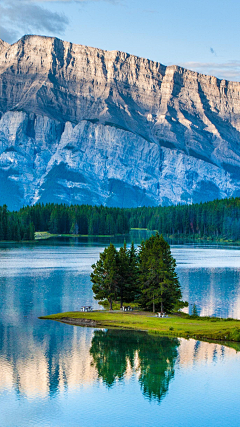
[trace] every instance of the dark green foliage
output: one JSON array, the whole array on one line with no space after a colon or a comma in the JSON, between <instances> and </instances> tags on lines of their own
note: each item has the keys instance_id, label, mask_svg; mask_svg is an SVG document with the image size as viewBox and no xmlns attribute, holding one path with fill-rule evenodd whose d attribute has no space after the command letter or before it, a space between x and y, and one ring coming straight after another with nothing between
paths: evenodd
<instances>
[{"instance_id":1,"label":"dark green foliage","mask_svg":"<svg viewBox=\"0 0 240 427\"><path fill-rule=\"evenodd\" d=\"M126 214L124 210L119 208L109 208L101 206L79 205L74 205L68 206L64 204L59 205L50 203L45 205L41 204L37 204L31 207L25 207L19 211L20 216L24 212L28 212L35 227L36 231L48 231L53 234L61 234L104 235L108 235L125 234L129 232L129 222Z\"/></svg>"},{"instance_id":2,"label":"dark green foliage","mask_svg":"<svg viewBox=\"0 0 240 427\"><path fill-rule=\"evenodd\" d=\"M117 276L120 301L120 305L122 308L123 303L123 299L124 299L126 303L126 298L124 298L130 289L130 278L129 259L128 252L126 247L126 243L124 243L124 246L120 248L119 252L117 254L116 260L118 268L118 278Z\"/></svg>"},{"instance_id":3,"label":"dark green foliage","mask_svg":"<svg viewBox=\"0 0 240 427\"><path fill-rule=\"evenodd\" d=\"M98 372L98 375L109 388L117 381L121 381L129 368L130 365L133 370L137 354L138 363L139 381L142 392L146 398L160 402L163 397L167 393L169 384L174 375L174 367L178 354L179 340L173 339L152 336L148 334L130 331L116 330L109 330L105 331L99 330L94 332L91 345L90 353L93 358L93 362Z\"/></svg>"},{"instance_id":4,"label":"dark green foliage","mask_svg":"<svg viewBox=\"0 0 240 427\"><path fill-rule=\"evenodd\" d=\"M240 198L238 197L197 204L162 207L146 207L130 209L110 208L101 206L79 205L71 205L48 203L44 205L39 203L33 206L24 207L17 212L9 212L6 205L0 207L0 240L32 240L34 228L37 231L48 231L54 234L111 235L122 234L127 234L131 228L146 228L157 231L161 234L175 238L208 239L218 240L223 239L235 241L240 239Z\"/></svg>"},{"instance_id":5,"label":"dark green foliage","mask_svg":"<svg viewBox=\"0 0 240 427\"><path fill-rule=\"evenodd\" d=\"M117 256L117 252L113 244L110 244L110 246L106 248L103 253L100 253L100 259L96 263L92 265L93 271L91 274L91 280L93 284L92 289L95 295L94 298L101 301L107 299L112 311L112 305L113 301L117 299L118 285L118 275Z\"/></svg>"},{"instance_id":6,"label":"dark green foliage","mask_svg":"<svg viewBox=\"0 0 240 427\"><path fill-rule=\"evenodd\" d=\"M177 302L179 302L182 296L180 286L177 275L175 270L176 266L176 260L172 257L169 244L164 240L163 236L156 233L157 234L152 236L147 240L142 242L139 252L140 266L140 284L142 292L141 303L142 307L149 307L152 303L153 309L154 313L156 308L160 310L168 312L172 311Z\"/></svg>"},{"instance_id":7,"label":"dark green foliage","mask_svg":"<svg viewBox=\"0 0 240 427\"><path fill-rule=\"evenodd\" d=\"M139 291L138 284L139 286L139 270L138 259L135 248L133 242L130 249L131 250L127 250L126 243L124 243L124 246L120 248L119 252L117 254L118 276L118 296L117 300L120 301L120 307L122 307L123 303L130 303L135 301L138 299Z\"/></svg>"},{"instance_id":8,"label":"dark green foliage","mask_svg":"<svg viewBox=\"0 0 240 427\"><path fill-rule=\"evenodd\" d=\"M126 290L125 301L128 302L138 302L141 294L140 286L139 273L139 257L134 245L132 241L131 247L128 252L129 262L129 286Z\"/></svg>"},{"instance_id":9,"label":"dark green foliage","mask_svg":"<svg viewBox=\"0 0 240 427\"><path fill-rule=\"evenodd\" d=\"M159 403L163 397L167 393L170 381L174 376L174 366L178 355L177 348L180 342L176 339L162 338L151 337L146 344L141 346L138 353L139 359L139 363L141 368L140 372L139 380L143 394L151 400L157 400Z\"/></svg>"},{"instance_id":10,"label":"dark green foliage","mask_svg":"<svg viewBox=\"0 0 240 427\"><path fill-rule=\"evenodd\" d=\"M177 305L184 306L181 300L181 289L175 269L176 263L171 254L170 247L166 241L158 233L142 243L137 254L133 242L131 248L127 251L126 243L118 252L112 244L100 254L100 259L92 267L91 280L93 283L94 298L102 302L107 299L111 310L113 301L120 301L120 306L127 303L136 303L144 308L148 308L153 303L153 312L155 312L155 307L168 312L172 311Z\"/></svg>"},{"instance_id":11,"label":"dark green foliage","mask_svg":"<svg viewBox=\"0 0 240 427\"><path fill-rule=\"evenodd\" d=\"M13 241L34 240L35 228L30 216L28 212L25 212L21 214L18 212L9 212L6 205L2 206L4 207L0 207L0 240Z\"/></svg>"},{"instance_id":12,"label":"dark green foliage","mask_svg":"<svg viewBox=\"0 0 240 427\"><path fill-rule=\"evenodd\" d=\"M174 306L172 311L174 312L178 312L182 309L189 306L189 303L186 301L176 301L175 305Z\"/></svg>"},{"instance_id":13,"label":"dark green foliage","mask_svg":"<svg viewBox=\"0 0 240 427\"><path fill-rule=\"evenodd\" d=\"M53 234L81 234L86 235L90 234L105 235L127 234L129 231L129 221L126 213L123 209L117 208L109 208L101 206L96 207L85 205L74 205L68 206L64 204L59 205L50 203L45 205L41 204L37 204L33 206L28 206L21 209L17 212L9 212L6 205L0 208L0 240L12 240L16 241L27 240L34 240L34 235L35 231L47 231Z\"/></svg>"},{"instance_id":14,"label":"dark green foliage","mask_svg":"<svg viewBox=\"0 0 240 427\"><path fill-rule=\"evenodd\" d=\"M177 238L189 238L193 239L202 238L211 238L216 241L221 238L235 241L240 239L240 197L218 200L209 202L190 205L182 205L163 207L144 207L131 209L127 209L129 219L131 228L147 228L150 230L155 230L166 236L171 236Z\"/></svg>"},{"instance_id":15,"label":"dark green foliage","mask_svg":"<svg viewBox=\"0 0 240 427\"><path fill-rule=\"evenodd\" d=\"M94 335L92 339L90 353L93 358L94 363L97 369L99 378L102 378L104 383L110 388L118 378L118 380L122 380L127 368L127 361L126 356L128 356L133 364L134 360L134 349L133 351L126 349L127 345L126 345L129 341L129 333L127 334L120 330L116 332L110 330L106 331L98 330L94 331Z\"/></svg>"},{"instance_id":16,"label":"dark green foliage","mask_svg":"<svg viewBox=\"0 0 240 427\"><path fill-rule=\"evenodd\" d=\"M93 270L91 274L91 280L93 284L92 288L95 295L94 298L102 302L107 299L111 310L113 301L120 301L120 305L122 308L123 303L129 303L135 301L139 295L138 282L138 269L136 252L133 243L130 250L127 250L126 243L117 251L112 243L100 255L100 259L92 266Z\"/></svg>"}]
</instances>

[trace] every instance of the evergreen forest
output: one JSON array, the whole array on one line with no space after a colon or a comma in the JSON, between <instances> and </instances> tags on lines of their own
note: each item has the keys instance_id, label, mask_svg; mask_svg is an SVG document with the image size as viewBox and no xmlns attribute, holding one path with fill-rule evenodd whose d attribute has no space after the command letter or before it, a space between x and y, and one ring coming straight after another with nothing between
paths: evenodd
<instances>
[{"instance_id":1,"label":"evergreen forest","mask_svg":"<svg viewBox=\"0 0 240 427\"><path fill-rule=\"evenodd\" d=\"M73 205L69 206L64 204L35 204L37 205L24 207L17 212L12 212L8 211L7 206L0 207L0 240L13 240L11 241L34 240L34 232L46 231L52 234L70 234L93 235L108 235L125 234L129 233L129 219L125 210L118 208L110 208L101 206L79 205Z\"/></svg>"},{"instance_id":2,"label":"evergreen forest","mask_svg":"<svg viewBox=\"0 0 240 427\"><path fill-rule=\"evenodd\" d=\"M180 205L164 207L143 207L132 209L128 209L129 224L130 228L146 228L150 230L155 230L167 237L200 238L210 238L214 240L222 239L235 241L240 240L240 198L238 197L211 201L212 202L201 203L189 205Z\"/></svg>"},{"instance_id":3,"label":"evergreen forest","mask_svg":"<svg viewBox=\"0 0 240 427\"><path fill-rule=\"evenodd\" d=\"M240 198L237 197L196 204L161 207L144 207L127 209L85 205L70 205L50 203L24 207L17 212L12 212L8 210L6 205L0 207L0 240L10 240L15 241L34 240L34 231L46 231L52 234L108 235L127 234L131 228L144 228L157 231L167 237L177 238L206 239L217 240L221 239L235 241L240 240Z\"/></svg>"},{"instance_id":4,"label":"evergreen forest","mask_svg":"<svg viewBox=\"0 0 240 427\"><path fill-rule=\"evenodd\" d=\"M34 240L35 236L35 228L33 223L29 215L25 212L12 212L8 211L7 206L3 205L0 209L0 240L13 241L30 241Z\"/></svg>"},{"instance_id":5,"label":"evergreen forest","mask_svg":"<svg viewBox=\"0 0 240 427\"><path fill-rule=\"evenodd\" d=\"M182 295L180 285L176 271L176 262L171 253L170 247L163 237L157 233L141 243L136 251L133 242L129 250L125 244L118 251L112 243L101 253L99 259L92 267L91 280L93 284L92 289L95 297L102 305L106 305L107 300L111 311L113 308L113 304L119 302L121 309L125 304L132 303L144 309L151 307L153 312L157 309L163 312L177 311L188 304L181 301Z\"/></svg>"}]
</instances>

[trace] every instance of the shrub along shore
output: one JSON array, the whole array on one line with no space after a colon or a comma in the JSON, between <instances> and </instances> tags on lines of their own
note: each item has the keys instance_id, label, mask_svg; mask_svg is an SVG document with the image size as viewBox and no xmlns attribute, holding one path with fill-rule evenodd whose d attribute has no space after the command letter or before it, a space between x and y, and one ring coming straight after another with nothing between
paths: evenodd
<instances>
[{"instance_id":1,"label":"shrub along shore","mask_svg":"<svg viewBox=\"0 0 240 427\"><path fill-rule=\"evenodd\" d=\"M153 313L147 312L138 312L102 311L84 312L69 312L61 313L40 317L40 319L46 319L58 321L75 325L84 326L125 329L146 331L151 334L156 334L176 337L193 338L199 340L233 342L240 343L240 320L203 317L195 317L187 315L183 313L170 316L166 318L157 318ZM236 345L235 348L240 351L240 346Z\"/></svg>"}]
</instances>

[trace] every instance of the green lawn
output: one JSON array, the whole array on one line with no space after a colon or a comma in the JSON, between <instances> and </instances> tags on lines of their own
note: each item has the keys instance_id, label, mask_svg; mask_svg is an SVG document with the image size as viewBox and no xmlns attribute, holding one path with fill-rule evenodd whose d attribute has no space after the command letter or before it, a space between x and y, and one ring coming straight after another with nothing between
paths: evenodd
<instances>
[{"instance_id":1,"label":"green lawn","mask_svg":"<svg viewBox=\"0 0 240 427\"><path fill-rule=\"evenodd\" d=\"M150 333L179 337L192 338L203 340L226 341L240 342L240 321L231 319L207 318L194 318L184 315L172 315L167 318L157 318L151 313L143 312L139 313L125 312L94 311L89 313L79 312L72 312L60 313L47 316L40 318L61 321L61 318L82 319L89 319L97 322L97 327L126 328L130 329L147 331Z\"/></svg>"},{"instance_id":2,"label":"green lawn","mask_svg":"<svg viewBox=\"0 0 240 427\"><path fill-rule=\"evenodd\" d=\"M35 240L40 240L47 239L51 237L106 237L106 238L118 236L123 236L119 234L115 235L90 235L72 234L62 234L60 233L56 234L52 234L46 231L42 231L44 232L35 232Z\"/></svg>"},{"instance_id":3,"label":"green lawn","mask_svg":"<svg viewBox=\"0 0 240 427\"><path fill-rule=\"evenodd\" d=\"M35 232L35 240L38 240L47 239L53 236L53 235L48 232L44 231L42 232Z\"/></svg>"}]
</instances>

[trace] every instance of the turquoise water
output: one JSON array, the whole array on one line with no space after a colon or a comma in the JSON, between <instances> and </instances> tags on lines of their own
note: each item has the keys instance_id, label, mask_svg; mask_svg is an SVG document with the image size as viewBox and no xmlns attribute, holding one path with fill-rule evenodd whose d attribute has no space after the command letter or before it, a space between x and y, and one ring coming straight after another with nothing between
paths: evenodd
<instances>
[{"instance_id":1,"label":"turquoise water","mask_svg":"<svg viewBox=\"0 0 240 427\"><path fill-rule=\"evenodd\" d=\"M78 310L81 305L98 305L93 299L89 277L91 266L104 248L104 241L86 240L72 241L59 240L30 245L0 245L0 278L0 427L7 427L77 427L99 426L136 427L169 426L173 427L212 426L227 426L236 427L240 425L239 392L240 372L240 354L233 349L218 345L183 339L154 338L142 333L81 328L37 319L40 315L69 310ZM179 278L182 285L184 298L196 304L201 314L240 317L240 250L236 248L222 248L188 245L172 247L172 251L177 260Z\"/></svg>"}]
</instances>

